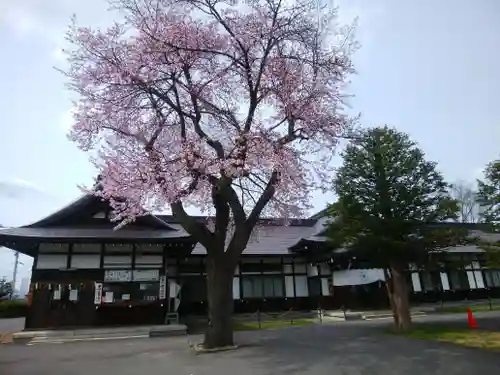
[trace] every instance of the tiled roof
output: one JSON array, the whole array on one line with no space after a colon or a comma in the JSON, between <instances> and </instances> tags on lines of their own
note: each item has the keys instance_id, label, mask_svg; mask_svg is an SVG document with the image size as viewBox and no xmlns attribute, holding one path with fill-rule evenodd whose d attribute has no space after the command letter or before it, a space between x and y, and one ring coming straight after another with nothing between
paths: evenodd
<instances>
[{"instance_id":1,"label":"tiled roof","mask_svg":"<svg viewBox=\"0 0 500 375\"><path fill-rule=\"evenodd\" d=\"M259 226L255 229L243 254L246 255L281 255L290 254L289 248L298 242L302 238L311 236L314 232L315 228L310 226L284 226L270 225L268 226ZM193 254L206 254L206 250L202 245L198 243L193 251ZM170 224L171 226L180 230L181 228L179 224Z\"/></svg>"}]
</instances>

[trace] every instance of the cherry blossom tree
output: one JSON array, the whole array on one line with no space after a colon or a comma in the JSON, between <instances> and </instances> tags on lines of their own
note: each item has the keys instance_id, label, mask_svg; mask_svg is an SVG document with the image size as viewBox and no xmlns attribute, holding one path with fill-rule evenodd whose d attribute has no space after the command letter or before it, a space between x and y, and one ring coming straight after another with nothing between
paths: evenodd
<instances>
[{"instance_id":1,"label":"cherry blossom tree","mask_svg":"<svg viewBox=\"0 0 500 375\"><path fill-rule=\"evenodd\" d=\"M330 159L340 136L351 129L355 121L345 113L345 87L348 75L354 72L350 57L356 45L352 37L352 26L337 25L337 10L320 7L312 0L117 0L111 2L112 8L124 14L124 19L105 30L79 27L74 20L69 32L68 68L65 72L70 89L78 94L70 137L83 151L89 151L101 173L102 197L110 201L119 226L132 221L139 215L169 207L184 229L206 248L209 324L204 344L207 348L233 344L231 324L232 296L232 280L236 264L261 216L286 218L299 217L310 207L310 192L331 181ZM214 217L212 225L195 221L185 210L190 205Z\"/></svg>"}]
</instances>

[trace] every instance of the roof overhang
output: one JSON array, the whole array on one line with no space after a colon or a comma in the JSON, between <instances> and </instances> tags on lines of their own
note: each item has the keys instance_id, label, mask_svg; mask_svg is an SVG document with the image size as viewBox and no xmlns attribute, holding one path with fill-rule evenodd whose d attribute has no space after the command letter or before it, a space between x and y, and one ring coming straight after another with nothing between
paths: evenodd
<instances>
[{"instance_id":1,"label":"roof overhang","mask_svg":"<svg viewBox=\"0 0 500 375\"><path fill-rule=\"evenodd\" d=\"M19 228L4 228L0 229L0 245L20 252L24 254L32 256L36 254L38 244L43 243L136 243L167 244L173 247L185 247L190 249L188 255L190 254L196 243L191 236L184 232L173 231L169 230L129 230L125 229L117 230L110 229L74 228L36 228L23 227Z\"/></svg>"}]
</instances>

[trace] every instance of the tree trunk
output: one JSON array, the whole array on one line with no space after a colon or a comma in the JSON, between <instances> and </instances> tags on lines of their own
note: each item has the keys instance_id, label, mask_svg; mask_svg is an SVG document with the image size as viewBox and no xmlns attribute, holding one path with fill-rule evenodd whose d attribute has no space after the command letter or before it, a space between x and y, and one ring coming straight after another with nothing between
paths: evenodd
<instances>
[{"instance_id":1,"label":"tree trunk","mask_svg":"<svg viewBox=\"0 0 500 375\"><path fill-rule=\"evenodd\" d=\"M391 265L391 278L393 290L393 301L397 317L395 322L396 330L402 332L408 331L411 327L411 317L408 290L403 268L398 265Z\"/></svg>"},{"instance_id":2,"label":"tree trunk","mask_svg":"<svg viewBox=\"0 0 500 375\"><path fill-rule=\"evenodd\" d=\"M399 324L399 318L396 307L394 299L394 295L393 280L386 268L385 270L384 268L384 272L386 283L385 283L388 295L390 305L395 324L397 327Z\"/></svg>"},{"instance_id":3,"label":"tree trunk","mask_svg":"<svg viewBox=\"0 0 500 375\"><path fill-rule=\"evenodd\" d=\"M236 265L231 266L224 253L214 257L207 257L207 281L208 303L208 316L209 322L204 341L204 347L208 349L230 346L234 345L233 338L232 318L233 304L233 296L232 292L234 272Z\"/></svg>"}]
</instances>

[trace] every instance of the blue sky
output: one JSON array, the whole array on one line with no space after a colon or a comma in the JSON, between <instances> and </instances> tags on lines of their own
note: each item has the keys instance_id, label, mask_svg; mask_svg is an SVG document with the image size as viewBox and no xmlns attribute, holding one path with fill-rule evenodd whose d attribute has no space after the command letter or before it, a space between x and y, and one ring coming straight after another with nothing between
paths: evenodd
<instances>
[{"instance_id":1,"label":"blue sky","mask_svg":"<svg viewBox=\"0 0 500 375\"><path fill-rule=\"evenodd\" d=\"M496 0L422 0L418 1L384 0L339 0L341 19L348 20L359 15L358 39L363 46L354 58L359 75L353 77L350 91L356 96L351 101L353 112L361 112L363 126L387 124L409 133L420 145L430 159L438 162L440 169L449 181L462 180L474 182L487 162L500 156L500 114L497 106L500 101L500 26L500 2ZM106 25L113 17L105 12L106 4L103 0L0 0L0 45L3 49L0 64L0 128L0 224L11 226L27 224L48 214L78 197L78 184L90 184L95 173L84 155L66 140L65 134L71 123L70 108L70 95L64 88L64 78L52 67L64 65L59 48L64 47L64 33L71 15L75 12L83 25ZM13 265L13 254L0 249L0 275L10 276ZM314 203L317 210L322 209L333 196L316 194ZM20 276L26 276L31 266L31 259L24 257Z\"/></svg>"}]
</instances>

